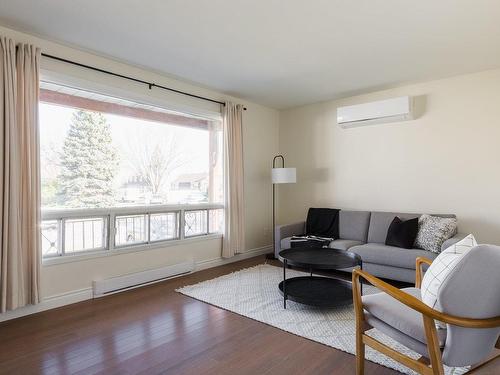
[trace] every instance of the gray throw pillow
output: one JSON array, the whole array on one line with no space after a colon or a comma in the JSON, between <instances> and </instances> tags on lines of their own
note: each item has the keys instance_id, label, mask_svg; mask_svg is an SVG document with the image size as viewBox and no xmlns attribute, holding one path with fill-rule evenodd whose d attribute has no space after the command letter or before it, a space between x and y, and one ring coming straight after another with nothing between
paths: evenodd
<instances>
[{"instance_id":1,"label":"gray throw pillow","mask_svg":"<svg viewBox=\"0 0 500 375\"><path fill-rule=\"evenodd\" d=\"M445 218L428 215L422 215L419 219L419 228L415 243L415 247L436 253L440 253L442 244L448 239L455 235L457 231L457 218Z\"/></svg>"}]
</instances>

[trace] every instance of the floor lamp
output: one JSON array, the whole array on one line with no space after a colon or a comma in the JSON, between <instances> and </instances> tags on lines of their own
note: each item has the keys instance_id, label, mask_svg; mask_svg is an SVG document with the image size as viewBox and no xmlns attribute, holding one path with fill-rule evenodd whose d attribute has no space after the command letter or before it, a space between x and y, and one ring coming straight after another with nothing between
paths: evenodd
<instances>
[{"instance_id":1,"label":"floor lamp","mask_svg":"<svg viewBox=\"0 0 500 375\"><path fill-rule=\"evenodd\" d=\"M273 244L273 252L268 258L274 258L276 249L275 240L275 229L276 223L275 206L276 184L292 183L296 183L296 168L285 168L285 160L283 155L278 155L273 158L272 167L272 222ZM278 159L281 159L281 167L276 166Z\"/></svg>"}]
</instances>

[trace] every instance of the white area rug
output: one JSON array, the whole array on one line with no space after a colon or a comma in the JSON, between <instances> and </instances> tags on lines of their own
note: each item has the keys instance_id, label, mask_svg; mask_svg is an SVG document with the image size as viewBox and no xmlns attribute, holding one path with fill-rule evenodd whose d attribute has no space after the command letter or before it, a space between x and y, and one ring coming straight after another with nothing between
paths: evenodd
<instances>
[{"instance_id":1,"label":"white area rug","mask_svg":"<svg viewBox=\"0 0 500 375\"><path fill-rule=\"evenodd\" d=\"M354 312L352 306L343 307L334 309L321 309L303 305L287 300L287 310L283 309L283 298L279 292L278 285L284 275L281 268L269 265L260 265L176 290L185 295L241 315L270 325L294 334L352 354L355 354L355 329ZM366 358L371 361L407 374L414 374L414 372L385 356L367 347L366 352ZM371 330L370 335L403 353L418 358L417 354L377 331ZM446 368L446 375L456 375L466 373L466 368ZM369 286L363 286L363 294L370 294L379 292L376 288ZM287 278L306 274L295 270L287 270Z\"/></svg>"}]
</instances>

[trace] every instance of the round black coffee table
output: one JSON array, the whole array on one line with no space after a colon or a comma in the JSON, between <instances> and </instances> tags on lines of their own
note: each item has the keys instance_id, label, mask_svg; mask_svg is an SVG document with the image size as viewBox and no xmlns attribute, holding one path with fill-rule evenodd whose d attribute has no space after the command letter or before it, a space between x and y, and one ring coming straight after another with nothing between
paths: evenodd
<instances>
[{"instance_id":1,"label":"round black coffee table","mask_svg":"<svg viewBox=\"0 0 500 375\"><path fill-rule=\"evenodd\" d=\"M351 282L331 277L313 275L313 270L338 270L353 267L360 267L362 270L362 261L359 255L342 250L326 248L293 248L282 250L279 254L279 260L283 262L283 280L279 285L279 289L284 298L284 308L286 308L286 301L290 300L304 304L320 307L334 307L346 305L352 303L352 287ZM286 270L288 266L294 266L309 269L311 275L290 278L286 279Z\"/></svg>"}]
</instances>

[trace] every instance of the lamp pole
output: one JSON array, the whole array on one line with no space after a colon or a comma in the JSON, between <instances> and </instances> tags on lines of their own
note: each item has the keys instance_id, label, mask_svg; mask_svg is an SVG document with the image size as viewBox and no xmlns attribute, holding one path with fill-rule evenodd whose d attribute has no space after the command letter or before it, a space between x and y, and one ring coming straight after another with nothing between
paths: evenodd
<instances>
[{"instance_id":1,"label":"lamp pole","mask_svg":"<svg viewBox=\"0 0 500 375\"><path fill-rule=\"evenodd\" d=\"M273 252L272 254L268 254L267 258L270 259L275 259L275 253L276 249L275 240L275 224L276 220L275 209L275 184L276 183L272 182L272 232L273 248ZM272 169L276 168L276 164L278 159L281 159L282 168L286 167L285 166L285 160L283 155L277 155L273 158L272 165Z\"/></svg>"}]
</instances>

